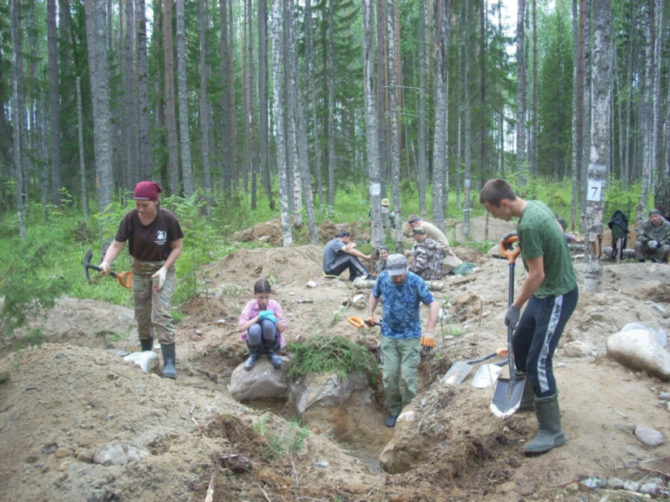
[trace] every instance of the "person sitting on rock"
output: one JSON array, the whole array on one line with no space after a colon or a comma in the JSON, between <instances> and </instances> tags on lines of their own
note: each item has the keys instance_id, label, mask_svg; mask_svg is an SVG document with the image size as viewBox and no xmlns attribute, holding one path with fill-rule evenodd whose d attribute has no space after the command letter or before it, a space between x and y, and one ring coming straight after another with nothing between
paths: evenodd
<instances>
[{"instance_id":1,"label":"person sitting on rock","mask_svg":"<svg viewBox=\"0 0 670 502\"><path fill-rule=\"evenodd\" d=\"M461 259L456 256L451 249L446 236L439 228L432 223L424 220L419 215L410 215L407 222L409 226L410 231L418 226L423 227L427 236L440 244L444 256L443 267L444 274L450 273L456 268L463 263Z\"/></svg>"},{"instance_id":2,"label":"person sitting on rock","mask_svg":"<svg viewBox=\"0 0 670 502\"><path fill-rule=\"evenodd\" d=\"M351 241L351 233L347 231L341 231L334 236L326 245L323 252L323 261L322 265L324 274L328 276L339 276L345 269L349 269L349 280L352 281L360 276L367 277L369 273L366 267L361 263L360 259L370 260L371 256L363 253L355 248L356 244Z\"/></svg>"},{"instance_id":3,"label":"person sitting on rock","mask_svg":"<svg viewBox=\"0 0 670 502\"><path fill-rule=\"evenodd\" d=\"M244 368L248 371L252 369L260 355L265 353L273 366L278 370L282 365L282 360L277 353L285 346L285 342L283 334L287 326L280 304L276 301L269 298L271 293L271 286L267 279L258 279L254 285L254 298L247 303L240 314L238 325L241 332L240 339L246 343L250 355L244 364Z\"/></svg>"},{"instance_id":4,"label":"person sitting on rock","mask_svg":"<svg viewBox=\"0 0 670 502\"><path fill-rule=\"evenodd\" d=\"M383 245L378 247L378 260L375 265L375 269L377 274L379 274L384 271L387 267L387 261L389 254L388 248Z\"/></svg>"},{"instance_id":5,"label":"person sitting on rock","mask_svg":"<svg viewBox=\"0 0 670 502\"><path fill-rule=\"evenodd\" d=\"M443 275L443 252L439 243L426 235L426 231L423 226L416 226L412 229L415 242L412 251L413 261L409 270L426 280L440 280Z\"/></svg>"},{"instance_id":6,"label":"person sitting on rock","mask_svg":"<svg viewBox=\"0 0 670 502\"><path fill-rule=\"evenodd\" d=\"M640 231L637 235L637 240L635 246L635 257L640 262L650 259L655 262L664 263L668 261L668 256L670 253L670 223L663 217L658 209L654 208L649 213L649 219L641 225Z\"/></svg>"}]
</instances>

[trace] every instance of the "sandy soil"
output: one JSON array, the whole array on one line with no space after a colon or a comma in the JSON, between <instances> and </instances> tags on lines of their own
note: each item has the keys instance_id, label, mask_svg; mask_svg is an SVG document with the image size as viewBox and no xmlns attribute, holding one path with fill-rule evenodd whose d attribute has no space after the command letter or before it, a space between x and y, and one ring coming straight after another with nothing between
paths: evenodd
<instances>
[{"instance_id":1,"label":"sandy soil","mask_svg":"<svg viewBox=\"0 0 670 502\"><path fill-rule=\"evenodd\" d=\"M294 412L284 403L238 403L230 397L226 385L233 370L244 360L246 352L236 333L237 318L257 276L270 276L289 323L288 342L299 341L318 334L346 336L377 351L378 330L352 328L344 318L365 313L350 304L355 291L347 281L321 278L321 247L309 246L241 250L205 268L200 295L180 307L185 316L178 326L178 380L166 380L123 361L114 350L137 351L137 337L131 310L94 301L61 298L56 307L30 324L44 332L49 343L17 352L5 345L0 361L0 373L10 374L0 389L0 499L15 501L204 500L211 484L215 501L259 500L390 501L457 500L632 500L641 497L628 490L586 490L580 481L597 476L644 482L656 476L666 484L670 475L670 445L647 448L631 433L632 425L646 425L670 437L669 412L659 393L670 391L668 382L620 366L605 355L606 338L631 321L667 331L670 323L664 311L670 298L670 265L606 262L601 293L581 293L579 304L563 336L555 360L566 445L539 457L525 457L520 450L537 428L533 414L518 414L501 421L488 410L494 389L474 389L468 380L451 388L438 381L453 362L489 353L506 343L503 318L507 301L508 263L458 246L455 253L479 266L472 275L445 278L445 288L435 296L447 306L452 318L441 326L435 351L421 360L419 395L413 405L413 420L400 421L395 429L385 429L380 388L356 395L342 407L312 411L302 418L310 433L302 450L273 457L267 455L273 438L286 445ZM245 231L253 239L275 241L276 225L270 223ZM125 451L128 462L118 465L100 463L106 448ZM564 347L575 340L592 346L585 357L569 357ZM381 469L379 455L385 447L394 452L393 475ZM489 240L496 240L510 228L493 220L488 230ZM474 239L483 238L484 222L475 218L472 228ZM517 286L525 274L520 266L516 270ZM575 260L581 277L581 261Z\"/></svg>"}]
</instances>

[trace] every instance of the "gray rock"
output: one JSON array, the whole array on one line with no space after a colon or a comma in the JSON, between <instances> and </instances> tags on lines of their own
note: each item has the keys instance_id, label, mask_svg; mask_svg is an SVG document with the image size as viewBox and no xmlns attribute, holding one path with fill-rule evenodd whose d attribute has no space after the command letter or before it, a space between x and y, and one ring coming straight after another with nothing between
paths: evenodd
<instances>
[{"instance_id":1,"label":"gray rock","mask_svg":"<svg viewBox=\"0 0 670 502\"><path fill-rule=\"evenodd\" d=\"M645 371L664 380L670 379L670 353L661 346L650 331L641 329L635 329L627 331L621 331L607 338L607 354L616 361L632 369Z\"/></svg>"},{"instance_id":2,"label":"gray rock","mask_svg":"<svg viewBox=\"0 0 670 502\"><path fill-rule=\"evenodd\" d=\"M149 455L148 451L127 443L116 441L111 441L93 453L93 463L109 466L110 465L124 465L130 462L138 461Z\"/></svg>"},{"instance_id":3,"label":"gray rock","mask_svg":"<svg viewBox=\"0 0 670 502\"><path fill-rule=\"evenodd\" d=\"M289 385L288 400L294 404L298 412L302 414L309 409L318 406L326 407L339 405L349 397L353 391L368 388L367 376L363 373L350 374L344 380L334 373L310 373Z\"/></svg>"},{"instance_id":4,"label":"gray rock","mask_svg":"<svg viewBox=\"0 0 670 502\"><path fill-rule=\"evenodd\" d=\"M624 489L630 491L635 492L639 491L640 483L630 480L625 480L623 486Z\"/></svg>"},{"instance_id":5,"label":"gray rock","mask_svg":"<svg viewBox=\"0 0 670 502\"><path fill-rule=\"evenodd\" d=\"M647 446L654 447L664 444L664 440L661 432L646 426L639 425L636 426L634 434L641 442Z\"/></svg>"},{"instance_id":6,"label":"gray rock","mask_svg":"<svg viewBox=\"0 0 670 502\"><path fill-rule=\"evenodd\" d=\"M592 477L581 481L581 485L587 488L592 490L605 488L607 487L607 481L603 479L596 477Z\"/></svg>"},{"instance_id":7,"label":"gray rock","mask_svg":"<svg viewBox=\"0 0 670 502\"><path fill-rule=\"evenodd\" d=\"M624 484L623 480L620 479L616 477L612 477L608 479L607 484L608 488L613 489L620 489L622 488Z\"/></svg>"},{"instance_id":8,"label":"gray rock","mask_svg":"<svg viewBox=\"0 0 670 502\"><path fill-rule=\"evenodd\" d=\"M660 313L663 318L668 318L669 314L668 310L662 305L655 302L652 306L656 311Z\"/></svg>"},{"instance_id":9,"label":"gray rock","mask_svg":"<svg viewBox=\"0 0 670 502\"><path fill-rule=\"evenodd\" d=\"M283 369L275 369L265 356L261 356L254 367L249 371L245 370L242 363L232 373L228 389L233 398L239 401L245 401L263 399L286 399L288 392L288 381L284 373ZM283 357L284 363L287 359Z\"/></svg>"},{"instance_id":10,"label":"gray rock","mask_svg":"<svg viewBox=\"0 0 670 502\"><path fill-rule=\"evenodd\" d=\"M648 326L642 323L634 323L627 323L620 331L628 331L640 329L648 331L653 334L658 343L663 347L667 347L667 336L664 330L660 329L655 329Z\"/></svg>"},{"instance_id":11,"label":"gray rock","mask_svg":"<svg viewBox=\"0 0 670 502\"><path fill-rule=\"evenodd\" d=\"M648 482L641 485L639 491L642 493L647 494L654 495L658 492L659 488L659 484L655 482Z\"/></svg>"},{"instance_id":12,"label":"gray rock","mask_svg":"<svg viewBox=\"0 0 670 502\"><path fill-rule=\"evenodd\" d=\"M666 401L670 400L670 392L661 392L659 396L660 399Z\"/></svg>"}]
</instances>

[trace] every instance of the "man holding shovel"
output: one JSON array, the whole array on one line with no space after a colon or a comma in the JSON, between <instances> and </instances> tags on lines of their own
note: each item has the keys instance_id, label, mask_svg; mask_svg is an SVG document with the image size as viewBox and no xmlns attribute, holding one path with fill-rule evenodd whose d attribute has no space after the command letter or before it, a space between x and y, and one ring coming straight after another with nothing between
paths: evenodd
<instances>
[{"instance_id":1,"label":"man holding shovel","mask_svg":"<svg viewBox=\"0 0 670 502\"><path fill-rule=\"evenodd\" d=\"M160 207L157 194L162 190L156 182L142 181L136 185L134 192L136 208L126 213L120 224L114 240L107 250L99 267L102 274L109 274L111 265L120 253L128 240L132 263L133 279L132 283L134 308L142 351L152 350L154 336L158 338L164 360L163 377L176 379L175 350L175 330L171 313L172 297L176 287L175 263L181 252L183 232L177 219L173 213Z\"/></svg>"},{"instance_id":2,"label":"man holding shovel","mask_svg":"<svg viewBox=\"0 0 670 502\"><path fill-rule=\"evenodd\" d=\"M370 324L374 324L373 312L383 296L383 321L381 325L381 343L382 375L385 398L385 406L389 413L385 421L386 427L394 427L402 408L411 402L417 393L417 370L420 360L422 346L429 349L434 346L434 332L439 310L439 304L433 297L424 280L417 275L407 270L407 260L403 254L391 254L387 260L387 269L379 275L369 296L368 315ZM428 304L430 311L427 328L424 336L421 335L420 303Z\"/></svg>"},{"instance_id":3,"label":"man holding shovel","mask_svg":"<svg viewBox=\"0 0 670 502\"><path fill-rule=\"evenodd\" d=\"M505 316L505 322L514 332L512 343L515 365L520 372L526 372L534 394L534 407L539 426L537 436L524 446L524 453L542 453L565 443L566 439L561 427L557 388L552 366L553 355L563 330L577 303L578 297L578 288L570 254L561 228L550 209L540 201L527 201L517 197L510 185L502 179L493 179L486 183L480 193L480 201L494 217L507 221L513 218L519 218L517 233L522 260L528 273L518 294L513 300ZM521 308L528 303L521 317Z\"/></svg>"}]
</instances>

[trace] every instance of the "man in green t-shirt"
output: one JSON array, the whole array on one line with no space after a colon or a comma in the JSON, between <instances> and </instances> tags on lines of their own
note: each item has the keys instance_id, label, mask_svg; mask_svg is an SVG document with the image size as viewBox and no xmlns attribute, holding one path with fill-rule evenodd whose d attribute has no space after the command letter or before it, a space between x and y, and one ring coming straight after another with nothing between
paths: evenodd
<instances>
[{"instance_id":1,"label":"man in green t-shirt","mask_svg":"<svg viewBox=\"0 0 670 502\"><path fill-rule=\"evenodd\" d=\"M542 202L531 200L527 201L517 197L510 185L502 179L493 179L486 183L480 193L480 201L494 217L508 221L513 218L519 218L517 233L522 260L528 273L519 292L506 313L505 323L514 330L513 345L515 365L520 372L526 372L534 393L534 407L539 426L537 436L523 447L525 453L542 453L565 443L566 439L561 427L557 388L552 366L553 355L565 325L576 307L578 296L576 276L563 232L552 211ZM521 308L528 303L521 317Z\"/></svg>"}]
</instances>

